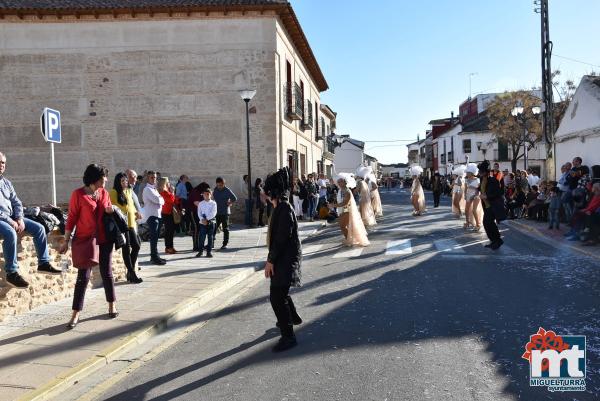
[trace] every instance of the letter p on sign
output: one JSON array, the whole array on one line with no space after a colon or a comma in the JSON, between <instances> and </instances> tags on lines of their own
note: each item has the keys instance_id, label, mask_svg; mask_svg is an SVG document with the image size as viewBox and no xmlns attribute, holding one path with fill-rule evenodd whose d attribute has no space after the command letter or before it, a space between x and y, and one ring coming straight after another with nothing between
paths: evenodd
<instances>
[{"instance_id":1,"label":"letter p on sign","mask_svg":"<svg viewBox=\"0 0 600 401\"><path fill-rule=\"evenodd\" d=\"M61 135L60 112L49 108L44 108L43 112L40 118L41 128L42 135L43 135L46 142L61 143L62 138Z\"/></svg>"}]
</instances>

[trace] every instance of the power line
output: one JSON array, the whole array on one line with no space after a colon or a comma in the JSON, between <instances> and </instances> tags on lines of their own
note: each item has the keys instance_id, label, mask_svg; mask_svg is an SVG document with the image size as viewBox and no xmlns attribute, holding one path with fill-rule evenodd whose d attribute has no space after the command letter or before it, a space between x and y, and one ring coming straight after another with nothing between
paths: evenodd
<instances>
[{"instance_id":1,"label":"power line","mask_svg":"<svg viewBox=\"0 0 600 401\"><path fill-rule=\"evenodd\" d=\"M414 140L412 139L410 140L388 140L370 141L363 141L361 142L370 143L385 143L402 142L414 142Z\"/></svg>"},{"instance_id":2,"label":"power line","mask_svg":"<svg viewBox=\"0 0 600 401\"><path fill-rule=\"evenodd\" d=\"M588 65L594 67L600 68L600 65L598 65L586 62L568 57L562 56L555 53L554 52L553 56L567 60L578 63Z\"/></svg>"}]
</instances>

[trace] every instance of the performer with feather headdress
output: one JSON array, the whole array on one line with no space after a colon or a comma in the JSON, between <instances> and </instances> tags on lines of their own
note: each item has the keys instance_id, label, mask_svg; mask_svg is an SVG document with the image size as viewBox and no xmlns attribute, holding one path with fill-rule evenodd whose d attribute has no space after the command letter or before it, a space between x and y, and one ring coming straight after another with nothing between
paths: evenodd
<instances>
[{"instance_id":1,"label":"performer with feather headdress","mask_svg":"<svg viewBox=\"0 0 600 401\"><path fill-rule=\"evenodd\" d=\"M410 173L412 177L411 199L414 210L413 212L413 216L419 216L426 211L425 201L425 197L424 193L419 177L423 172L423 168L419 166L412 166L410 169Z\"/></svg>"},{"instance_id":2,"label":"performer with feather headdress","mask_svg":"<svg viewBox=\"0 0 600 401\"><path fill-rule=\"evenodd\" d=\"M368 239L367 233L354 199L351 189L356 188L356 182L353 176L347 173L339 173L336 179L339 189L337 197L337 202L330 207L337 208L340 227L344 237L343 245L347 246L368 246L370 243Z\"/></svg>"},{"instance_id":3,"label":"performer with feather headdress","mask_svg":"<svg viewBox=\"0 0 600 401\"><path fill-rule=\"evenodd\" d=\"M375 226L377 224L371 198L371 193L369 189L369 185L366 180L366 179L372 171L372 167L361 167L357 169L356 176L360 178L357 181L357 190L359 193L359 206L358 206L363 223L367 227Z\"/></svg>"}]
</instances>

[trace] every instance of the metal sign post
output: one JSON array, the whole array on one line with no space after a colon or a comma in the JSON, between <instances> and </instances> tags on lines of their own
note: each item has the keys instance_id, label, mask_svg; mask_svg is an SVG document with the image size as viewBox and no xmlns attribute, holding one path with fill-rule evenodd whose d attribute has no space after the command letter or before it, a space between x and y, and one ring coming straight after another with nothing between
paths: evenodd
<instances>
[{"instance_id":1,"label":"metal sign post","mask_svg":"<svg viewBox=\"0 0 600 401\"><path fill-rule=\"evenodd\" d=\"M56 191L55 158L54 147L54 143L61 143L62 138L61 135L60 112L49 108L44 108L40 118L41 132L46 142L50 142L51 164L52 197L52 205L56 206L57 202Z\"/></svg>"}]
</instances>

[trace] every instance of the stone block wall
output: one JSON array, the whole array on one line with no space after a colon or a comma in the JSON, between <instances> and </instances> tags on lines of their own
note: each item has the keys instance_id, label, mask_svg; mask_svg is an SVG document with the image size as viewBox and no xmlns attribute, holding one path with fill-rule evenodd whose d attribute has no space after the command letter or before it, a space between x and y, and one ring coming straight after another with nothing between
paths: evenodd
<instances>
[{"instance_id":1,"label":"stone block wall","mask_svg":"<svg viewBox=\"0 0 600 401\"><path fill-rule=\"evenodd\" d=\"M5 282L4 255L0 252L0 299L0 321L4 320L7 316L16 315L29 311L36 307L58 301L65 298L72 297L78 270L71 265L70 252L65 255L60 255L57 250L63 237L55 231L49 235L48 240L50 251L51 261L55 267L60 269L64 260L68 263L68 270L59 275L53 275L41 274L37 272L38 262L33 240L30 236L25 236L20 239L18 247L18 260L20 272L30 284L29 288L23 290L7 286ZM113 255L113 271L115 282L125 280L126 270L120 251L115 251ZM97 266L93 271L90 287L94 288L102 286L102 282Z\"/></svg>"},{"instance_id":2,"label":"stone block wall","mask_svg":"<svg viewBox=\"0 0 600 401\"><path fill-rule=\"evenodd\" d=\"M257 94L250 104L257 112L250 114L252 166L253 177L264 177L277 168L277 152L275 56L275 17L133 21L99 21L43 23L0 23L0 99L0 150L7 155L7 175L25 204L38 204L50 202L49 150L39 131L39 116L43 107L50 107L61 111L63 142L55 147L58 203L67 203L72 190L79 186L86 165L93 162L106 165L110 171L108 187L112 189L112 178L116 172L131 168L141 172L152 168L171 178L187 173L195 184L205 181L213 185L217 176L224 177L237 195L241 193L241 176L247 172L245 106L237 91L250 88L257 89Z\"/></svg>"}]
</instances>

